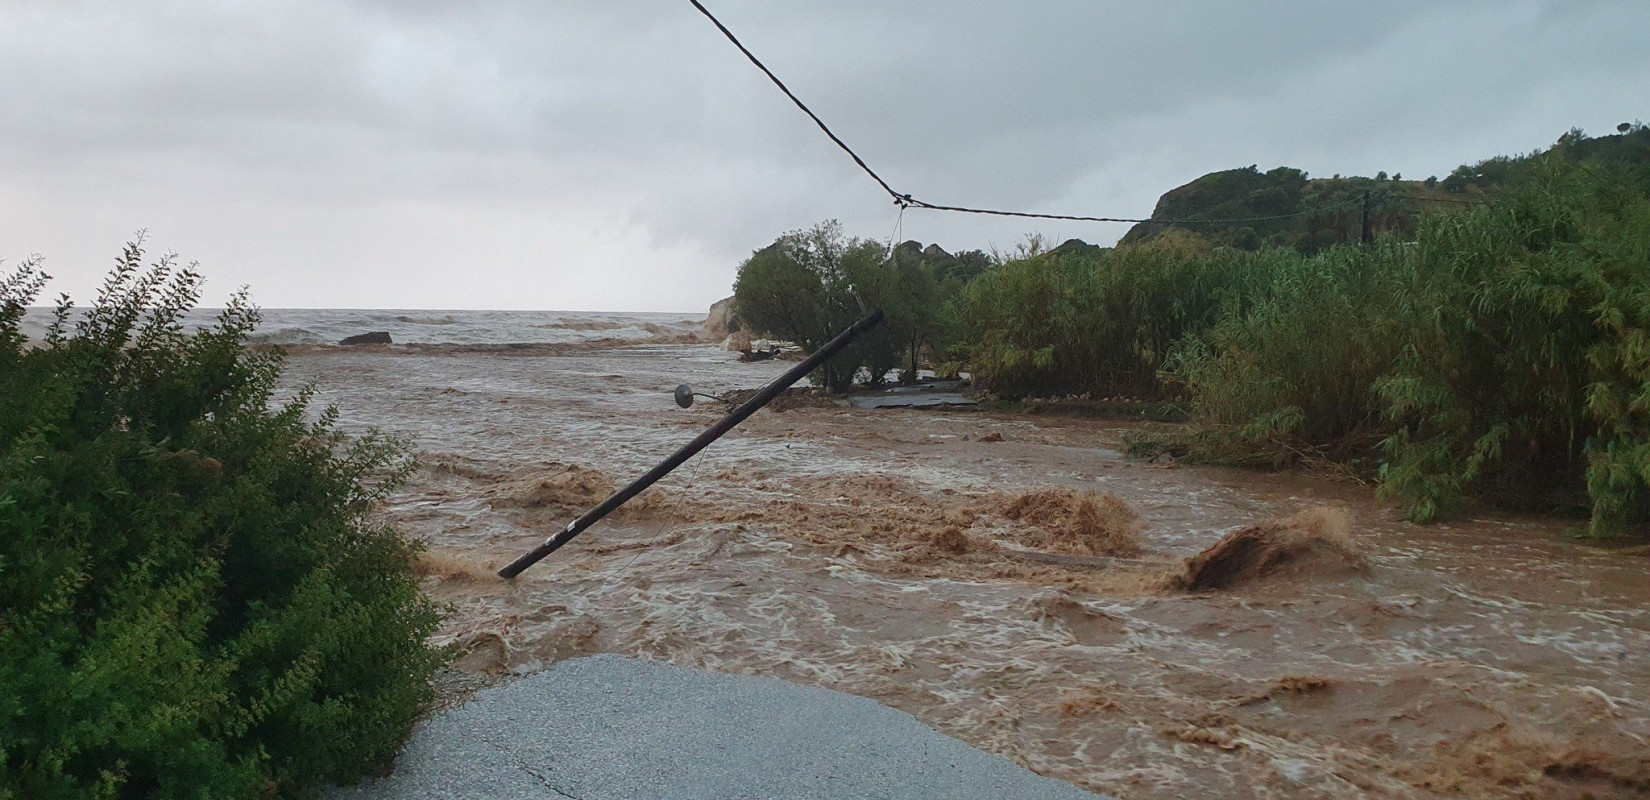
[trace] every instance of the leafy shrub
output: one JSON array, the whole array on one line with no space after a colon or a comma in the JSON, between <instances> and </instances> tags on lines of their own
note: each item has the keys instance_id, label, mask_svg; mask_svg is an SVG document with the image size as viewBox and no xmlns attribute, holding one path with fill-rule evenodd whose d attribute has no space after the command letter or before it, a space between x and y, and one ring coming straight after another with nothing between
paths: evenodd
<instances>
[{"instance_id":1,"label":"leafy shrub","mask_svg":"<svg viewBox=\"0 0 1650 800\"><path fill-rule=\"evenodd\" d=\"M1370 390L1375 380L1389 371L1404 344L1401 326L1393 322L1394 282L1385 265L1406 258L1407 245L1387 241L1374 250L1344 248L1304 257L1291 251L1273 251L1267 280L1251 288L1244 304L1227 308L1218 322L1177 342L1164 363L1164 377L1181 388L1201 422L1222 427L1238 447L1225 449L1227 457L1212 460L1279 465L1293 462L1302 452L1326 448L1347 456L1366 451L1390 430Z\"/></svg>"},{"instance_id":2,"label":"leafy shrub","mask_svg":"<svg viewBox=\"0 0 1650 800\"><path fill-rule=\"evenodd\" d=\"M1075 394L1153 396L1162 393L1157 372L1172 343L1216 321L1223 307L1251 293L1243 287L1264 280L1274 255L1215 251L1199 238L1175 231L1141 245L1063 254L1060 250L1028 253L986 273L964 288L954 303L960 349L979 386L1004 396Z\"/></svg>"},{"instance_id":3,"label":"leafy shrub","mask_svg":"<svg viewBox=\"0 0 1650 800\"><path fill-rule=\"evenodd\" d=\"M1284 266L1243 311L1231 311L1204 333L1181 341L1166 365L1167 376L1184 387L1198 419L1221 428L1237 453L1272 447L1327 450L1339 457L1378 453L1382 493L1402 501L1413 520L1431 520L1468 493L1518 505L1588 506L1594 535L1613 534L1650 513L1650 283L1650 200L1630 179L1552 160L1542 173L1481 206L1450 216L1423 217L1414 243L1385 240L1376 247L1333 251Z\"/></svg>"},{"instance_id":4,"label":"leafy shrub","mask_svg":"<svg viewBox=\"0 0 1650 800\"><path fill-rule=\"evenodd\" d=\"M1491 160L1478 165L1508 181L1478 204L1414 216L1412 241L1385 235L1372 246L1335 248L1308 255L1291 246L1251 252L1197 246L1192 239L1163 250L1164 237L1114 250L1034 253L988 272L966 288L955 303L959 347L980 385L1004 395L1119 394L1185 401L1198 428L1169 435L1150 433L1130 445L1139 452L1168 449L1199 459L1276 467L1304 460L1349 462L1380 480L1382 494L1402 502L1413 520L1431 520L1468 495L1528 509L1589 509L1593 535L1611 535L1650 517L1650 300L1650 184L1636 168L1636 134L1600 139L1572 136L1540 158ZM1600 155L1577 162L1572 150L1608 146Z\"/></svg>"},{"instance_id":5,"label":"leafy shrub","mask_svg":"<svg viewBox=\"0 0 1650 800\"><path fill-rule=\"evenodd\" d=\"M1643 446L1650 441L1650 362L1645 361L1650 324L1650 202L1639 188L1597 169L1565 167L1555 162L1535 181L1465 215L1428 220L1399 294L1425 313L1414 314L1410 343L1390 373L1375 384L1376 393L1397 428L1384 443L1383 491L1404 501L1415 519L1430 519L1467 489L1516 502L1531 497L1563 504L1585 492L1595 535L1615 534L1650 510L1650 455Z\"/></svg>"},{"instance_id":6,"label":"leafy shrub","mask_svg":"<svg viewBox=\"0 0 1650 800\"><path fill-rule=\"evenodd\" d=\"M145 269L139 244L130 244L91 308L77 318L64 298L44 342L24 343L19 322L46 279L31 259L0 285L0 690L0 798L235 798L303 795L320 783L352 780L390 759L431 694L428 679L439 658L425 643L438 619L409 572L416 546L370 518L371 509L407 465L402 447L379 437L348 440L334 430L330 408L307 422L311 394L271 407L282 357L244 346L259 317L243 293L233 298L214 326L190 335L179 321L198 299L199 275L166 257Z\"/></svg>"}]
</instances>

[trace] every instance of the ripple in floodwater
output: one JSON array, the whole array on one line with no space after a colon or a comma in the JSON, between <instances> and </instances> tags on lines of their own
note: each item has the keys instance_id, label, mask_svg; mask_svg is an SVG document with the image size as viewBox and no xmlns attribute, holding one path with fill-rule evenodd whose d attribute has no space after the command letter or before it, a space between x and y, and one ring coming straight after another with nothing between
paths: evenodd
<instances>
[{"instance_id":1,"label":"ripple in floodwater","mask_svg":"<svg viewBox=\"0 0 1650 800\"><path fill-rule=\"evenodd\" d=\"M631 505L510 584L490 572L564 524L591 498L641 472L717 418L715 408L676 409L669 390L681 381L709 393L757 386L789 365L742 362L707 346L654 346L643 349L510 352L306 351L289 362L292 383L316 377L323 401L339 404L347 428L375 427L415 439L426 465L385 514L428 543L426 589L455 608L439 637L466 650L461 668L492 675L527 672L579 653L617 652L710 669L769 675L876 698L958 738L1044 773L1125 798L1506 797L1636 796L1650 789L1650 593L1644 562L1561 541L1556 523L1505 518L1422 528L1399 522L1364 489L1292 476L1135 464L1117 456L1122 424L959 412L809 408L759 414ZM1245 527L1317 507L1339 507L1358 568L1259 570L1227 590L1193 593L1169 588L1184 559ZM1088 512L1010 513L1052 489L1074 499L1114 497L1139 517L1127 526L1142 550L1059 546L1063 534L1112 536L1128 517Z\"/></svg>"}]
</instances>

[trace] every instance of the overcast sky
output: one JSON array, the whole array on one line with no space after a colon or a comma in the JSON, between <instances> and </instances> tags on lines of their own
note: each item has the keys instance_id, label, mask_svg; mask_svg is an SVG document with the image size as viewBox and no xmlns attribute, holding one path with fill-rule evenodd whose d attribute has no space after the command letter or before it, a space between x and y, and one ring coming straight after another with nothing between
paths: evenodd
<instances>
[{"instance_id":1,"label":"overcast sky","mask_svg":"<svg viewBox=\"0 0 1650 800\"><path fill-rule=\"evenodd\" d=\"M782 232L833 217L864 238L888 238L896 222L895 207L684 0L618 0L614 2L375 0L184 2L0 0L0 258L44 254L55 285L85 301L131 232L147 227L153 247L202 262L212 304L243 283L264 307L494 308L697 311L728 293L738 262ZM706 0L708 6L898 189L933 202L1091 215L1148 216L1160 193L1214 169L1287 164L1314 173L1442 175L1464 161L1543 147L1574 125L1597 135L1650 112L1650 1L1534 2L1019 2ZM1009 247L1028 231L1109 245L1127 226L986 219L909 211L901 236L956 249Z\"/></svg>"}]
</instances>

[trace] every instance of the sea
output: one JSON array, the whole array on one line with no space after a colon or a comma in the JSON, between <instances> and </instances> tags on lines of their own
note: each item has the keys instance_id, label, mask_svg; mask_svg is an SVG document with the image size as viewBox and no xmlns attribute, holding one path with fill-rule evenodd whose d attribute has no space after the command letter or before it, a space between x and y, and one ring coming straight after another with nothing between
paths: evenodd
<instances>
[{"instance_id":1,"label":"sea","mask_svg":"<svg viewBox=\"0 0 1650 800\"><path fill-rule=\"evenodd\" d=\"M678 313L487 310L337 309L302 309L268 308L260 310L261 322L249 343L297 346L336 346L346 337L371 332L388 332L394 344L423 345L545 345L666 340L701 332L704 316L690 312ZM32 308L26 314L22 328L25 336L35 341L44 338L53 313L48 308ZM215 323L221 309L193 309L185 315L184 324L189 329L208 327Z\"/></svg>"}]
</instances>

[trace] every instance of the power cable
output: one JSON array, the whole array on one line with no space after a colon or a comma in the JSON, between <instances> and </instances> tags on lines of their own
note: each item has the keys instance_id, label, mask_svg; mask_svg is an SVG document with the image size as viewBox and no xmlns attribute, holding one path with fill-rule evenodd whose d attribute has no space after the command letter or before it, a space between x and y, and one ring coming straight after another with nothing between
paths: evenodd
<instances>
[{"instance_id":1,"label":"power cable","mask_svg":"<svg viewBox=\"0 0 1650 800\"><path fill-rule=\"evenodd\" d=\"M1219 224L1267 221L1312 215L1361 202L1357 199L1289 214L1240 218L1210 219L1183 219L1129 218L1023 212L935 204L916 199L912 195L898 192L874 170L778 77L737 38L734 33L698 0L688 0L703 15L754 65L835 144L842 150L902 208L913 207L939 211L1022 218L1115 223L1192 224Z\"/></svg>"},{"instance_id":2,"label":"power cable","mask_svg":"<svg viewBox=\"0 0 1650 800\"><path fill-rule=\"evenodd\" d=\"M937 205L911 199L910 205L923 209L998 216L1074 221L1129 223L1175 224L1241 223L1277 220L1317 214L1360 203L1362 199L1350 199L1341 202L1318 207L1304 211L1276 215L1239 218L1167 219L1150 218L1142 219L1053 214L1008 211Z\"/></svg>"},{"instance_id":3,"label":"power cable","mask_svg":"<svg viewBox=\"0 0 1650 800\"><path fill-rule=\"evenodd\" d=\"M907 205L900 204L894 227L889 238L888 250L892 251L896 245L903 231L903 215Z\"/></svg>"},{"instance_id":4,"label":"power cable","mask_svg":"<svg viewBox=\"0 0 1650 800\"><path fill-rule=\"evenodd\" d=\"M1480 200L1449 198L1443 197L1402 194L1395 194L1393 196L1418 202L1427 202L1450 203L1464 205L1481 205L1486 201Z\"/></svg>"},{"instance_id":5,"label":"power cable","mask_svg":"<svg viewBox=\"0 0 1650 800\"><path fill-rule=\"evenodd\" d=\"M908 201L910 196L903 196L897 192L881 177L850 147L827 126L825 122L805 104L764 64L747 48L739 41L737 37L698 0L689 0L693 6L712 22L731 43L736 47L759 69L838 146L852 158L856 164L898 202L903 197Z\"/></svg>"}]
</instances>

